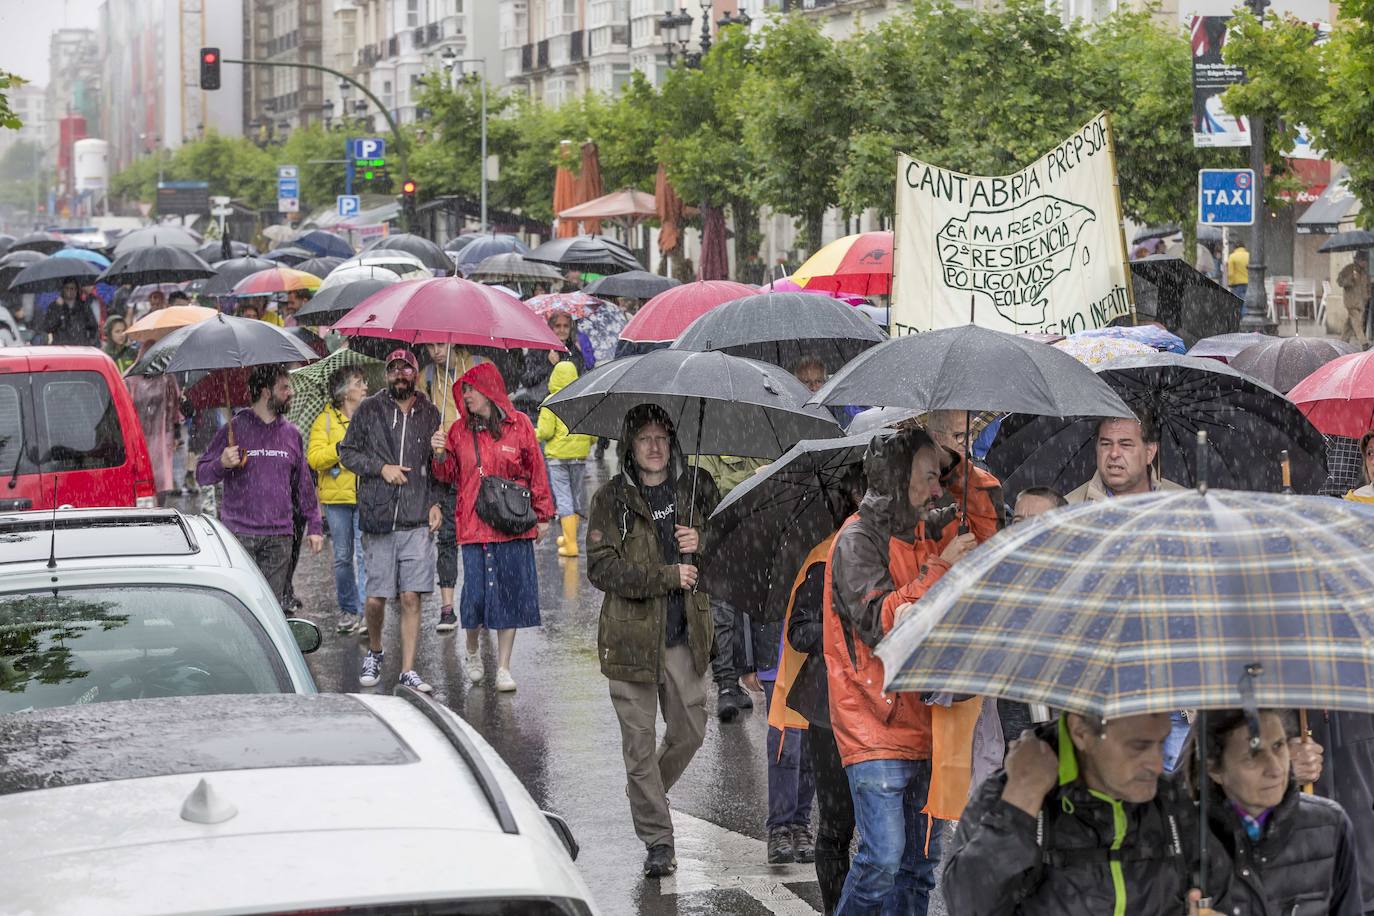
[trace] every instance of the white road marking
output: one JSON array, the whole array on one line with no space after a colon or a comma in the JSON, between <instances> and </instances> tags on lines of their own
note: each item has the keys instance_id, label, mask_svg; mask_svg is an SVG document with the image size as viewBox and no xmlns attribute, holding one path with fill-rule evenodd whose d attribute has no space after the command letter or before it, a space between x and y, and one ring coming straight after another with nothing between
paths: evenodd
<instances>
[{"instance_id":1,"label":"white road marking","mask_svg":"<svg viewBox=\"0 0 1374 916\"><path fill-rule=\"evenodd\" d=\"M716 824L674 809L672 813L678 869L675 875L660 881L660 895L682 895L720 889L740 889L777 916L815 916L817 910L785 885L817 881L814 866L810 864L766 865L766 843L729 830Z\"/></svg>"}]
</instances>

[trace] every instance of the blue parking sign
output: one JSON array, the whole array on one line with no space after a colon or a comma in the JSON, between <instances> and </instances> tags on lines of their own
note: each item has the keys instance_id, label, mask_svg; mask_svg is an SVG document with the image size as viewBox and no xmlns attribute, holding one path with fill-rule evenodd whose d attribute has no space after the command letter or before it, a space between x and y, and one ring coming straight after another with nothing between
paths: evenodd
<instances>
[{"instance_id":1,"label":"blue parking sign","mask_svg":"<svg viewBox=\"0 0 1374 916\"><path fill-rule=\"evenodd\" d=\"M377 159L385 157L386 146L384 138L351 138L350 143L350 156L354 159Z\"/></svg>"},{"instance_id":2,"label":"blue parking sign","mask_svg":"<svg viewBox=\"0 0 1374 916\"><path fill-rule=\"evenodd\" d=\"M1199 223L1217 226L1250 226L1255 222L1255 172L1250 169L1200 169L1199 174Z\"/></svg>"},{"instance_id":3,"label":"blue parking sign","mask_svg":"<svg viewBox=\"0 0 1374 916\"><path fill-rule=\"evenodd\" d=\"M337 211L339 216L344 217L355 215L360 211L360 197L357 195L339 195L337 198Z\"/></svg>"}]
</instances>

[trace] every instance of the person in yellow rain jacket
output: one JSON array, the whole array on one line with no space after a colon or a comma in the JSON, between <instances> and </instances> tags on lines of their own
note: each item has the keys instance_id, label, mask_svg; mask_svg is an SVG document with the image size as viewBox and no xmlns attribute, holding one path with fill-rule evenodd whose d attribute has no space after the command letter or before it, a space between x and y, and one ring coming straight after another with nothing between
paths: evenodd
<instances>
[{"instance_id":1,"label":"person in yellow rain jacket","mask_svg":"<svg viewBox=\"0 0 1374 916\"><path fill-rule=\"evenodd\" d=\"M328 379L330 402L312 424L307 445L307 462L319 477L318 491L333 546L333 564L339 609L338 632L343 635L367 632L361 601L365 594L361 536L358 520L355 474L339 463L338 445L344 438L355 410L368 392L368 386L361 368L355 365L337 368Z\"/></svg>"},{"instance_id":2,"label":"person in yellow rain jacket","mask_svg":"<svg viewBox=\"0 0 1374 916\"><path fill-rule=\"evenodd\" d=\"M586 460L595 441L593 436L571 433L565 423L546 407L540 407L536 432L537 438L543 445L550 482L562 531L557 540L559 556L578 557L578 519L586 512L585 487L584 483ZM552 368L548 383L549 397L553 396L577 378L578 373L574 362L564 360Z\"/></svg>"}]
</instances>

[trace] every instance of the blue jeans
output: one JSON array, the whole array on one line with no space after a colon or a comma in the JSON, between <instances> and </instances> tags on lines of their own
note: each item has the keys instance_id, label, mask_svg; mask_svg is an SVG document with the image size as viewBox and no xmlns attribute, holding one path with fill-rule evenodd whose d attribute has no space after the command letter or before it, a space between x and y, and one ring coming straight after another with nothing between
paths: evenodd
<instances>
[{"instance_id":1,"label":"blue jeans","mask_svg":"<svg viewBox=\"0 0 1374 916\"><path fill-rule=\"evenodd\" d=\"M1242 283L1229 286L1232 293L1242 299L1246 297L1248 290L1248 283Z\"/></svg>"},{"instance_id":2,"label":"blue jeans","mask_svg":"<svg viewBox=\"0 0 1374 916\"><path fill-rule=\"evenodd\" d=\"M816 785L809 745L809 730L793 728L781 730L769 725L766 743L769 805L766 826L769 831L779 828L809 824L816 789ZM765 714L770 714L775 682L770 680L760 680L765 701Z\"/></svg>"},{"instance_id":3,"label":"blue jeans","mask_svg":"<svg viewBox=\"0 0 1374 916\"><path fill-rule=\"evenodd\" d=\"M555 500L556 512L559 518L584 514L585 510L585 459L548 459L546 462L551 490Z\"/></svg>"},{"instance_id":4,"label":"blue jeans","mask_svg":"<svg viewBox=\"0 0 1374 916\"><path fill-rule=\"evenodd\" d=\"M348 504L324 504L326 522L329 528L333 547L333 567L337 597L340 610L347 614L361 614L360 596L366 595L358 510L356 505Z\"/></svg>"},{"instance_id":5,"label":"blue jeans","mask_svg":"<svg viewBox=\"0 0 1374 916\"><path fill-rule=\"evenodd\" d=\"M1180 757L1187 738L1191 730L1191 726L1183 712L1176 711L1170 714L1171 722L1171 731L1165 742L1164 753L1164 765L1166 772L1171 773L1175 772L1181 762Z\"/></svg>"},{"instance_id":6,"label":"blue jeans","mask_svg":"<svg viewBox=\"0 0 1374 916\"><path fill-rule=\"evenodd\" d=\"M860 762L846 767L860 841L834 916L925 916L940 857L941 825L920 812L926 803L931 775L931 762L889 759Z\"/></svg>"}]
</instances>

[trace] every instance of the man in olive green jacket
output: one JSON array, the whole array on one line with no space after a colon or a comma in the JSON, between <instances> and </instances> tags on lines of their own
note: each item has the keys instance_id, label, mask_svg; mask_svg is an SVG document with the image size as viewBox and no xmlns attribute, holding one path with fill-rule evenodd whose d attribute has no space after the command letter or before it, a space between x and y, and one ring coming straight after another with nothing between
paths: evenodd
<instances>
[{"instance_id":1,"label":"man in olive green jacket","mask_svg":"<svg viewBox=\"0 0 1374 916\"><path fill-rule=\"evenodd\" d=\"M666 796L704 740L706 717L705 673L711 660L712 626L708 597L695 590L700 559L710 548L698 532L720 498L709 475L684 466L669 416L655 405L638 405L627 414L619 444L621 471L593 496L587 541L587 569L590 582L605 593L599 622L598 653L620 726L631 810L636 832L648 850L643 872L649 877L664 877L675 872L673 829ZM661 748L657 744L656 723L660 707L666 725Z\"/></svg>"}]
</instances>

